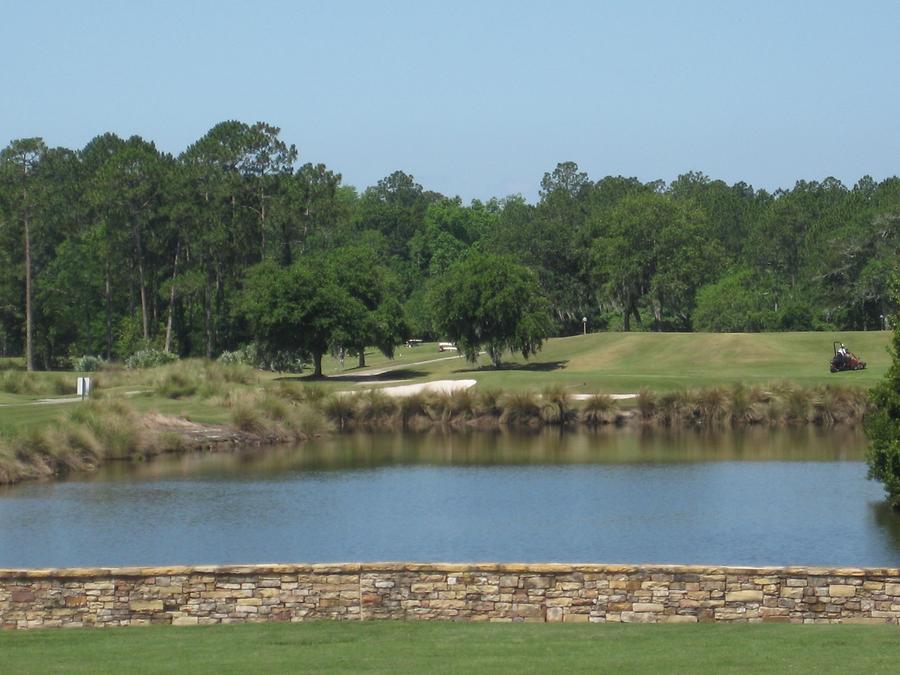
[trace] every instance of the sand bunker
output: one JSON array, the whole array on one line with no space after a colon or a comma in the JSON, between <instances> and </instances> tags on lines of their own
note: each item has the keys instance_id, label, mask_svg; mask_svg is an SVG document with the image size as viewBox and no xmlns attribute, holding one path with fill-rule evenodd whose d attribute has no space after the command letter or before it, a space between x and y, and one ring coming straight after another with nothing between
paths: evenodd
<instances>
[{"instance_id":1,"label":"sand bunker","mask_svg":"<svg viewBox=\"0 0 900 675\"><path fill-rule=\"evenodd\" d=\"M464 379L460 380L441 380L423 383L381 388L380 391L391 396L402 397L410 396L419 393L427 392L448 393L459 390L468 389L476 384L476 380L472 379Z\"/></svg>"}]
</instances>

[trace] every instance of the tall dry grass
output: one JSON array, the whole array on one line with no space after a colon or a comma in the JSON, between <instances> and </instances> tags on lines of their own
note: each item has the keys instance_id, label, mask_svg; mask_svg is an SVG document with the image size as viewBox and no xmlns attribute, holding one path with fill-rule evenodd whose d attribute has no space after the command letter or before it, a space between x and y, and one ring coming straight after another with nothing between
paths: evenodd
<instances>
[{"instance_id":1,"label":"tall dry grass","mask_svg":"<svg viewBox=\"0 0 900 675\"><path fill-rule=\"evenodd\" d=\"M614 423L617 419L617 402L610 396L606 394L595 394L585 401L581 411L581 421L588 426L594 427Z\"/></svg>"},{"instance_id":2,"label":"tall dry grass","mask_svg":"<svg viewBox=\"0 0 900 675\"><path fill-rule=\"evenodd\" d=\"M501 412L499 418L501 424L509 426L537 426L542 422L541 411L541 402L538 396L532 391L510 392L502 396L499 401Z\"/></svg>"},{"instance_id":3,"label":"tall dry grass","mask_svg":"<svg viewBox=\"0 0 900 675\"><path fill-rule=\"evenodd\" d=\"M167 444L169 439L144 427L135 411L125 403L112 401L87 401L80 404L63 418L44 427L33 427L15 435L0 440L0 482L12 482L19 479L66 473L71 471L93 469L109 459L131 459L153 455L171 449Z\"/></svg>"}]
</instances>

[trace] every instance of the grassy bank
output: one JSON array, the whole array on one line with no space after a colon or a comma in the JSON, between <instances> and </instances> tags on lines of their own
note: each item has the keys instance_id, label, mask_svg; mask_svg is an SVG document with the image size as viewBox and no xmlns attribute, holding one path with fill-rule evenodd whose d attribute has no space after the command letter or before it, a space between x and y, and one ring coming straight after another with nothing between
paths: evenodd
<instances>
[{"instance_id":1,"label":"grassy bank","mask_svg":"<svg viewBox=\"0 0 900 675\"><path fill-rule=\"evenodd\" d=\"M481 387L444 393L422 392L395 398L376 388L360 392L330 392L314 384L278 380L264 387L242 379L242 375L209 363L196 363L177 370L174 365L159 369L154 395L129 399L99 398L66 405L65 415L37 424L33 422L0 434L0 483L94 469L109 459L139 460L162 453L304 440L324 432L403 430L422 430L434 428L538 428L549 426L568 428L637 425L644 427L718 429L754 426L854 426L862 421L868 404L865 389L832 385L805 389L784 381L767 387L738 385L695 390L657 393L643 390L624 408L608 394L594 394L580 401L562 387L548 387L543 392L523 391L504 392ZM161 414L157 404L152 411L139 410L135 403L155 401L159 398L180 410L180 414ZM188 410L214 410L224 424L199 424ZM47 412L48 406L32 406L28 411Z\"/></svg>"},{"instance_id":2,"label":"grassy bank","mask_svg":"<svg viewBox=\"0 0 900 675\"><path fill-rule=\"evenodd\" d=\"M4 671L19 673L122 673L180 672L191 673L298 672L484 672L759 673L781 672L800 673L895 672L900 653L896 626L699 625L687 626L625 625L470 624L427 622L319 622L304 624L271 624L186 628L158 627L94 630L41 631L0 634Z\"/></svg>"}]
</instances>

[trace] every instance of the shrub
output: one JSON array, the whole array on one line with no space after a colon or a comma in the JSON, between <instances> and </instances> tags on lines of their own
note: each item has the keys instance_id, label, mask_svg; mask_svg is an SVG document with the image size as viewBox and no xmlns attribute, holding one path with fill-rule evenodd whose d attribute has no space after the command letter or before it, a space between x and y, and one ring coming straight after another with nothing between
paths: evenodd
<instances>
[{"instance_id":1,"label":"shrub","mask_svg":"<svg viewBox=\"0 0 900 675\"><path fill-rule=\"evenodd\" d=\"M243 365L256 366L258 359L257 349L255 343L246 344L233 351L223 351L218 358L218 362L224 365Z\"/></svg>"},{"instance_id":2,"label":"shrub","mask_svg":"<svg viewBox=\"0 0 900 675\"><path fill-rule=\"evenodd\" d=\"M178 356L174 354L160 350L151 348L147 348L135 352L128 357L125 361L126 368L131 369L141 369L152 368L168 364L178 360Z\"/></svg>"},{"instance_id":3,"label":"shrub","mask_svg":"<svg viewBox=\"0 0 900 675\"><path fill-rule=\"evenodd\" d=\"M895 325L892 341L892 364L882 381L871 390L872 411L866 416L865 431L870 443L867 458L870 478L881 481L887 494L889 502L893 508L900 509L900 323Z\"/></svg>"},{"instance_id":4,"label":"shrub","mask_svg":"<svg viewBox=\"0 0 900 675\"><path fill-rule=\"evenodd\" d=\"M83 355L80 357L72 359L72 370L78 372L94 372L99 370L105 366L106 362L102 357L89 355Z\"/></svg>"},{"instance_id":5,"label":"shrub","mask_svg":"<svg viewBox=\"0 0 900 675\"><path fill-rule=\"evenodd\" d=\"M241 365L250 366L264 370L279 372L300 372L306 363L301 352L288 350L265 350L253 343L242 346L233 351L223 351L217 360L224 365Z\"/></svg>"}]
</instances>

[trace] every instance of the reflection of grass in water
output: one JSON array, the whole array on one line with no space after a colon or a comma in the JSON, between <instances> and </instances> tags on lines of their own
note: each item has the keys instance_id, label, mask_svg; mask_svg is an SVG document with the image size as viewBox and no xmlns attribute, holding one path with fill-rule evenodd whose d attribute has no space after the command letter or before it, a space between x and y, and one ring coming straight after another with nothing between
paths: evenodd
<instances>
[{"instance_id":1,"label":"reflection of grass in water","mask_svg":"<svg viewBox=\"0 0 900 675\"><path fill-rule=\"evenodd\" d=\"M757 428L724 432L641 429L611 429L604 427L590 431L565 431L555 427L527 432L502 430L482 431L449 431L354 433L319 438L300 445L248 449L234 454L192 455L159 458L134 467L132 475L147 477L187 473L199 475L268 475L301 470L342 470L400 465L473 466L568 464L682 463L728 461L861 461L865 451L865 440L861 432L843 429L826 431L810 428L780 429ZM103 472L99 476L123 475L120 466Z\"/></svg>"}]
</instances>

